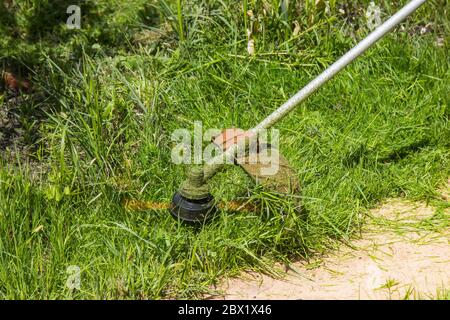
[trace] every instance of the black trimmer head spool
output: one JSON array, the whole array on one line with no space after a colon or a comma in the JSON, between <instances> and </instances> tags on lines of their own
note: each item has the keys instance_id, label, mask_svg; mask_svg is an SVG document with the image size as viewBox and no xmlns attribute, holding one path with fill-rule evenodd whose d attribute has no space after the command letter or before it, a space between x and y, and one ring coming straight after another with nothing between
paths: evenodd
<instances>
[{"instance_id":1,"label":"black trimmer head spool","mask_svg":"<svg viewBox=\"0 0 450 320\"><path fill-rule=\"evenodd\" d=\"M176 192L173 197L170 212L175 218L187 223L192 224L198 224L206 222L212 219L217 211L217 209L215 205L215 201L212 195L208 194L205 198L199 199L189 199L184 197L178 192Z\"/></svg>"}]
</instances>

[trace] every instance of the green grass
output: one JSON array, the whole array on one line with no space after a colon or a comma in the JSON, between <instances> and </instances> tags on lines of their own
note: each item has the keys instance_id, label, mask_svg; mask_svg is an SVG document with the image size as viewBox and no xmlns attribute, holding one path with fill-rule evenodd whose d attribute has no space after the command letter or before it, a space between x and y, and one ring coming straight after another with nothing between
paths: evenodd
<instances>
[{"instance_id":1,"label":"green grass","mask_svg":"<svg viewBox=\"0 0 450 320\"><path fill-rule=\"evenodd\" d=\"M322 6L291 7L281 12L280 1L243 1L256 15L255 29L256 54L250 58L246 53L248 19L243 7L231 1L84 1L82 7L82 30L71 31L64 28L65 10L46 11L52 1L12 1L14 6L0 9L11 13L0 17L0 31L7 35L0 40L1 64L33 79L35 91L12 110L21 117L21 132L30 138L18 140L16 148L28 153L1 150L0 165L0 298L176 298L195 297L207 292L223 276L235 275L244 268L270 272L274 262L308 257L328 250L335 241L348 241L364 222L364 213L384 198L397 196L438 202L437 188L450 174L449 88L450 68L448 36L441 47L436 45L436 38L449 33L448 1L432 1L404 24L405 31L393 32L276 126L281 132L281 150L297 170L302 186L302 203L307 217L296 215L286 201L256 187L237 167L216 176L211 184L217 199L259 199L265 203L264 211L251 214L224 212L212 223L196 229L180 224L163 211L133 212L123 208L123 199L133 198L168 202L184 177L184 167L170 163L171 133L178 128L193 129L193 121L202 120L204 128L252 127L368 33L362 16L368 1L346 7L343 15L333 1L328 16ZM73 264L81 268L81 288L72 292L66 287L67 268ZM384 18L401 6L384 3ZM429 20L432 24L429 31L421 35L415 25L424 26ZM294 19L302 28L297 36L292 35ZM3 109L10 96L4 91L0 95Z\"/></svg>"}]
</instances>

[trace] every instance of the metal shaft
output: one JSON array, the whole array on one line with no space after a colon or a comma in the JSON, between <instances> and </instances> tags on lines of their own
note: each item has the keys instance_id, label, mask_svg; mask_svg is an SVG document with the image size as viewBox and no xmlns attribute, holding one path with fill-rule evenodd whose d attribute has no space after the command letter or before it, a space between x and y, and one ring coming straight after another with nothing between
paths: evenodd
<instances>
[{"instance_id":1,"label":"metal shaft","mask_svg":"<svg viewBox=\"0 0 450 320\"><path fill-rule=\"evenodd\" d=\"M316 91L345 67L362 54L393 28L406 18L425 2L427 0L412 0L394 15L368 35L365 39L360 42L308 84L293 96L286 102L251 130L256 132L260 130L269 128L284 117L298 105Z\"/></svg>"}]
</instances>

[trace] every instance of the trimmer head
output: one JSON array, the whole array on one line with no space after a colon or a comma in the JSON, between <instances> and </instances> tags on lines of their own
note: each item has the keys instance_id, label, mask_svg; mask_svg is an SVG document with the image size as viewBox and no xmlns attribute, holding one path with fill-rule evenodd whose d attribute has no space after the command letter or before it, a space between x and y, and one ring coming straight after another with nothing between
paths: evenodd
<instances>
[{"instance_id":1,"label":"trimmer head","mask_svg":"<svg viewBox=\"0 0 450 320\"><path fill-rule=\"evenodd\" d=\"M184 222L194 224L203 223L213 218L217 210L213 196L209 194L205 197L201 199L189 199L183 196L178 192L173 195L172 203L170 208L170 212L175 218L180 220Z\"/></svg>"},{"instance_id":2,"label":"trimmer head","mask_svg":"<svg viewBox=\"0 0 450 320\"><path fill-rule=\"evenodd\" d=\"M267 188L283 194L297 194L300 190L299 183L295 171L277 149L266 143L259 143L259 141L254 141L257 142L256 148L250 148L243 156L235 158L235 163L239 165L254 179L256 183L260 184ZM192 224L205 222L213 217L217 210L214 199L209 190L208 181L220 167L203 167L197 166L191 168L187 174L187 179L181 184L180 188L173 197L170 212L175 218ZM226 141L226 130L223 134L223 141ZM253 159L260 159L256 162L249 161ZM220 147L220 144L213 142Z\"/></svg>"}]
</instances>

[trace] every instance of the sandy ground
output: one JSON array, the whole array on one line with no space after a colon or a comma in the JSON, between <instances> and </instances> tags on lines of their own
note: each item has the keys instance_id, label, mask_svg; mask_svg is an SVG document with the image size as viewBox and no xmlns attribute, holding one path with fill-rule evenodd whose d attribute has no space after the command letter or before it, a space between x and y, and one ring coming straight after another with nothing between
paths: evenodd
<instances>
[{"instance_id":1,"label":"sandy ground","mask_svg":"<svg viewBox=\"0 0 450 320\"><path fill-rule=\"evenodd\" d=\"M364 228L361 238L352 242L353 248L344 245L334 252L307 265L301 262L293 263L282 279L275 279L269 276L250 272L242 274L239 278L225 280L217 289L224 293L218 299L377 299L428 298L436 296L439 290L450 289L450 227L430 228L429 219L436 213L436 209L419 202L409 202L399 199L391 199L370 212L372 217ZM450 179L448 184L442 191L442 199L450 201ZM450 207L442 213L450 220Z\"/></svg>"}]
</instances>

